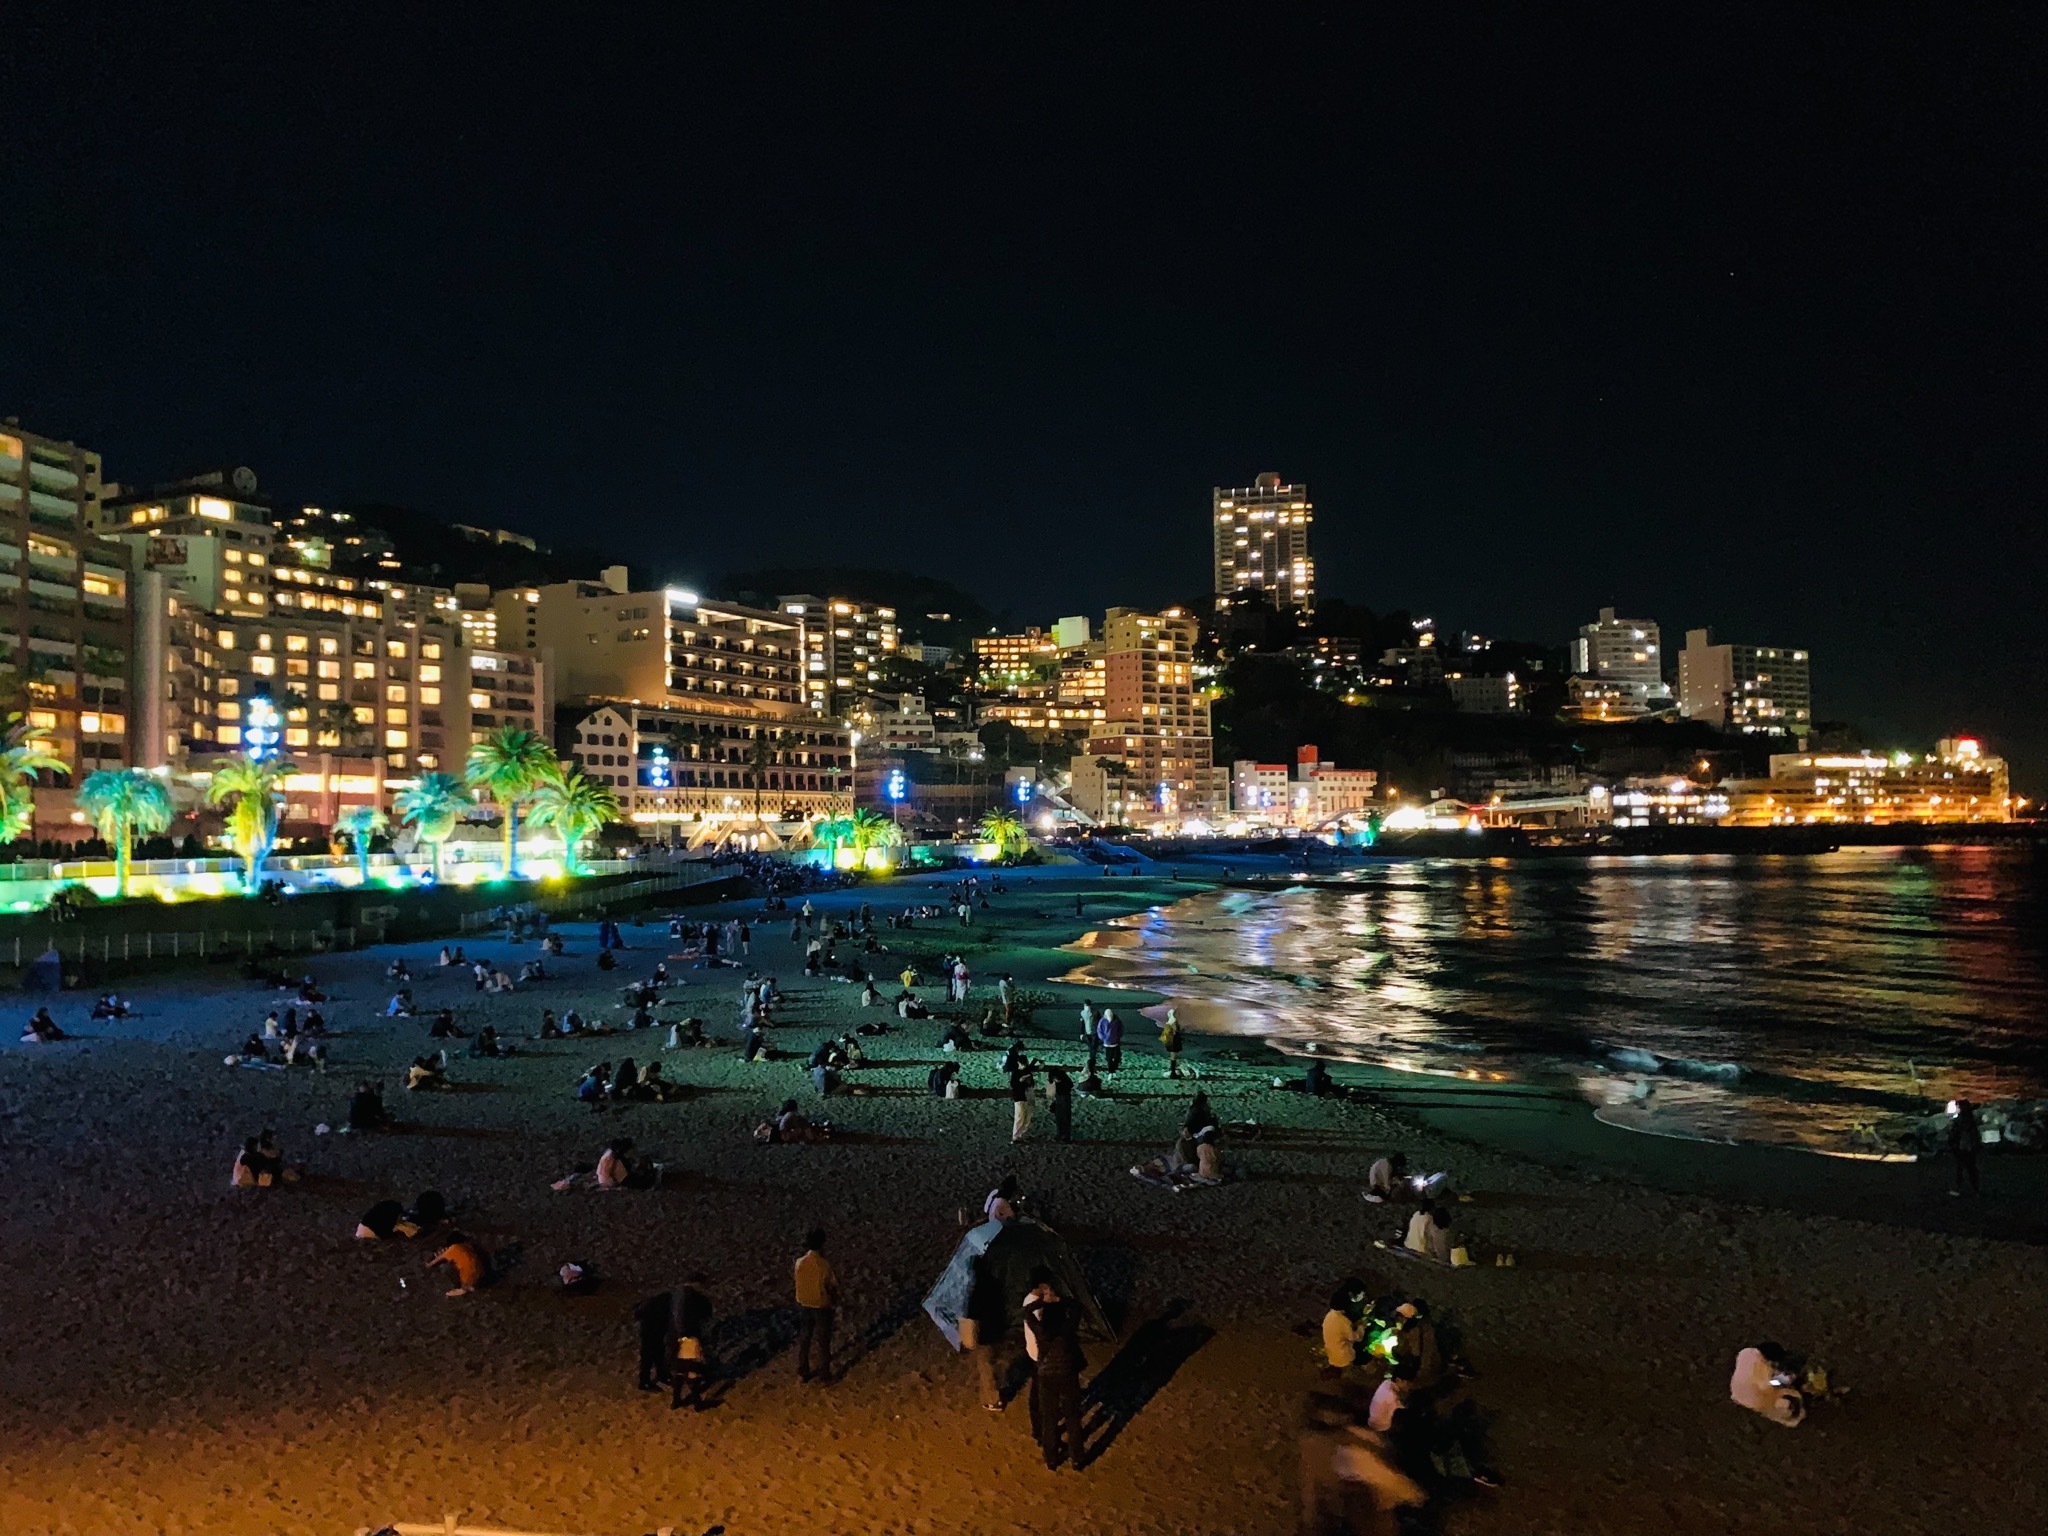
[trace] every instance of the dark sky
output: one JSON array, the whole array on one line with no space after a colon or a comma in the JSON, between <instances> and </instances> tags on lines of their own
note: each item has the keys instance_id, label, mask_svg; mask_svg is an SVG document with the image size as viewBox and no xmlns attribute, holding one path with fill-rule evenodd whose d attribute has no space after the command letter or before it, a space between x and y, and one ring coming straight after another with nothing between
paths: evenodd
<instances>
[{"instance_id":1,"label":"dark sky","mask_svg":"<svg viewBox=\"0 0 2048 1536\"><path fill-rule=\"evenodd\" d=\"M1023 618L1185 596L1206 586L1208 487L1274 469L1312 484L1324 590L1464 626L1561 642L1601 604L1730 638L1813 648L1818 712L1905 742L1976 730L2048 779L2048 628L2043 625L2043 29L2015 7L1659 8L1429 6L1426 25L1345 9L959 6L927 12L703 7L661 26L655 8L175 8L12 7L0 64L0 413L101 449L113 476L146 482L201 463L248 462L282 497L398 502L572 542L600 536L681 579L766 562L900 564L954 577Z\"/></svg>"}]
</instances>

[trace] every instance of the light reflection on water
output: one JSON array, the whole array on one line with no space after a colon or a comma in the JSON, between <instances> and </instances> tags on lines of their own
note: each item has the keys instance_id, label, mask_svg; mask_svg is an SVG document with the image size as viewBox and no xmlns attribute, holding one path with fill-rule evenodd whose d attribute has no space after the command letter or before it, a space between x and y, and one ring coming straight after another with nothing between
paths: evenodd
<instances>
[{"instance_id":1,"label":"light reflection on water","mask_svg":"<svg viewBox=\"0 0 2048 1536\"><path fill-rule=\"evenodd\" d=\"M1308 1041L1359 1059L1433 1069L1569 1074L1621 1124L1713 1139L1788 1141L1839 1149L1859 1124L1891 1129L1940 1099L2048 1098L2048 919L2040 864L2023 850L1964 848L1926 850L1858 849L1820 857L1603 858L1584 861L1407 862L1366 865L1346 888L1214 893L1131 921L1142 943L1090 957L1089 974L1170 993L1190 1029Z\"/></svg>"}]
</instances>

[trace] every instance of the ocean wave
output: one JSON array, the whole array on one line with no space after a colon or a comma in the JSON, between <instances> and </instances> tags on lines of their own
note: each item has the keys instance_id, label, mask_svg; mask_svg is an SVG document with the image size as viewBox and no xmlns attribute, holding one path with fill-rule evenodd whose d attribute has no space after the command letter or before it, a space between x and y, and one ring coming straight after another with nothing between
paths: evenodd
<instances>
[{"instance_id":1,"label":"ocean wave","mask_svg":"<svg viewBox=\"0 0 2048 1536\"><path fill-rule=\"evenodd\" d=\"M1606 1060L1630 1070L1708 1082L1729 1083L1741 1080L1746 1074L1742 1063L1730 1061L1711 1062L1685 1057L1667 1057L1648 1050L1631 1047L1619 1047L1606 1050Z\"/></svg>"}]
</instances>

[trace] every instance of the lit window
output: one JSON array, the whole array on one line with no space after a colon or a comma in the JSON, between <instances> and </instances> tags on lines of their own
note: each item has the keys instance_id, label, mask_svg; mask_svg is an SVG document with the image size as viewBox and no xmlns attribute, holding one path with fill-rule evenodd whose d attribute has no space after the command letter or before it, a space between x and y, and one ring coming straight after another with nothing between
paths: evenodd
<instances>
[{"instance_id":1,"label":"lit window","mask_svg":"<svg viewBox=\"0 0 2048 1536\"><path fill-rule=\"evenodd\" d=\"M352 677L357 680L363 680L374 679L377 675L377 665L373 662L357 661L352 664Z\"/></svg>"},{"instance_id":2,"label":"lit window","mask_svg":"<svg viewBox=\"0 0 2048 1536\"><path fill-rule=\"evenodd\" d=\"M276 659L271 656L258 655L251 658L251 668L258 676L275 676L276 666Z\"/></svg>"},{"instance_id":3,"label":"lit window","mask_svg":"<svg viewBox=\"0 0 2048 1536\"><path fill-rule=\"evenodd\" d=\"M217 713L221 720L236 721L241 718L241 707L238 702L225 701L218 704Z\"/></svg>"},{"instance_id":4,"label":"lit window","mask_svg":"<svg viewBox=\"0 0 2048 1536\"><path fill-rule=\"evenodd\" d=\"M388 639L387 644L387 653L390 657L400 659L407 657L408 653L407 642L401 639Z\"/></svg>"},{"instance_id":5,"label":"lit window","mask_svg":"<svg viewBox=\"0 0 2048 1536\"><path fill-rule=\"evenodd\" d=\"M442 655L442 645L438 642L426 642L422 644L420 653L423 658L429 660L438 660Z\"/></svg>"},{"instance_id":6,"label":"lit window","mask_svg":"<svg viewBox=\"0 0 2048 1536\"><path fill-rule=\"evenodd\" d=\"M229 502L211 497L198 497L196 501L196 509L201 517L216 520L227 521L232 519L232 508Z\"/></svg>"},{"instance_id":7,"label":"lit window","mask_svg":"<svg viewBox=\"0 0 2048 1536\"><path fill-rule=\"evenodd\" d=\"M333 679L341 677L339 661L321 660L315 665L318 677Z\"/></svg>"},{"instance_id":8,"label":"lit window","mask_svg":"<svg viewBox=\"0 0 2048 1536\"><path fill-rule=\"evenodd\" d=\"M388 703L403 703L407 700L408 692L406 685L402 683L389 683L386 688L386 698Z\"/></svg>"},{"instance_id":9,"label":"lit window","mask_svg":"<svg viewBox=\"0 0 2048 1536\"><path fill-rule=\"evenodd\" d=\"M387 748L402 749L408 745L408 732L394 729L385 731L385 744Z\"/></svg>"},{"instance_id":10,"label":"lit window","mask_svg":"<svg viewBox=\"0 0 2048 1536\"><path fill-rule=\"evenodd\" d=\"M407 723L409 718L408 711L403 708L388 708L385 712L386 724L398 725Z\"/></svg>"},{"instance_id":11,"label":"lit window","mask_svg":"<svg viewBox=\"0 0 2048 1536\"><path fill-rule=\"evenodd\" d=\"M480 692L473 692L468 696L472 709L491 709L491 697L488 693Z\"/></svg>"},{"instance_id":12,"label":"lit window","mask_svg":"<svg viewBox=\"0 0 2048 1536\"><path fill-rule=\"evenodd\" d=\"M422 665L418 671L419 682L428 683L436 683L441 681L441 668L436 665Z\"/></svg>"},{"instance_id":13,"label":"lit window","mask_svg":"<svg viewBox=\"0 0 2048 1536\"><path fill-rule=\"evenodd\" d=\"M303 634L288 634L286 638L286 650L293 652L305 652L308 648L308 638Z\"/></svg>"},{"instance_id":14,"label":"lit window","mask_svg":"<svg viewBox=\"0 0 2048 1536\"><path fill-rule=\"evenodd\" d=\"M441 702L441 691L438 687L422 686L419 690L419 701L424 706L438 706Z\"/></svg>"},{"instance_id":15,"label":"lit window","mask_svg":"<svg viewBox=\"0 0 2048 1536\"><path fill-rule=\"evenodd\" d=\"M374 725L376 721L376 713L373 707L366 706L354 706L352 712L357 723L365 725Z\"/></svg>"},{"instance_id":16,"label":"lit window","mask_svg":"<svg viewBox=\"0 0 2048 1536\"><path fill-rule=\"evenodd\" d=\"M320 683L318 687L318 697L323 701L334 701L339 699L339 688L337 683Z\"/></svg>"},{"instance_id":17,"label":"lit window","mask_svg":"<svg viewBox=\"0 0 2048 1536\"><path fill-rule=\"evenodd\" d=\"M225 629L218 632L217 637L217 643L224 649L233 649L236 644L236 636L234 631Z\"/></svg>"},{"instance_id":18,"label":"lit window","mask_svg":"<svg viewBox=\"0 0 2048 1536\"><path fill-rule=\"evenodd\" d=\"M238 726L225 725L217 728L217 740L224 745L235 745L240 743L240 730Z\"/></svg>"},{"instance_id":19,"label":"lit window","mask_svg":"<svg viewBox=\"0 0 2048 1536\"><path fill-rule=\"evenodd\" d=\"M333 637L323 637L320 641L320 650L323 655L338 655L339 645L338 640Z\"/></svg>"}]
</instances>

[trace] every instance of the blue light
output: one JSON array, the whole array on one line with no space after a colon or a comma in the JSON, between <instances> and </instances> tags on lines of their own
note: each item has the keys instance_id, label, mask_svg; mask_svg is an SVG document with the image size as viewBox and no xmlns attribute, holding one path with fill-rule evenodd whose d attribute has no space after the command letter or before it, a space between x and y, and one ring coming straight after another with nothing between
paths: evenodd
<instances>
[{"instance_id":1,"label":"blue light","mask_svg":"<svg viewBox=\"0 0 2048 1536\"><path fill-rule=\"evenodd\" d=\"M1016 788L1016 798L1020 804L1028 804L1032 797L1034 786L1028 781L1018 781Z\"/></svg>"},{"instance_id":2,"label":"blue light","mask_svg":"<svg viewBox=\"0 0 2048 1536\"><path fill-rule=\"evenodd\" d=\"M648 771L647 784L653 788L670 788L672 783L670 762L666 749L657 745L652 750Z\"/></svg>"},{"instance_id":3,"label":"blue light","mask_svg":"<svg viewBox=\"0 0 2048 1536\"><path fill-rule=\"evenodd\" d=\"M900 802L907 797L907 782L903 771L899 768L890 770L885 782L885 795L892 801Z\"/></svg>"},{"instance_id":4,"label":"blue light","mask_svg":"<svg viewBox=\"0 0 2048 1536\"><path fill-rule=\"evenodd\" d=\"M280 739L280 717L274 704L268 697L257 695L249 701L241 735L245 754L251 761L260 761L276 756Z\"/></svg>"}]
</instances>

